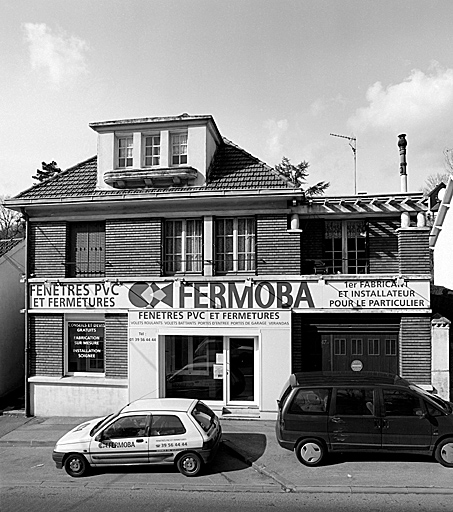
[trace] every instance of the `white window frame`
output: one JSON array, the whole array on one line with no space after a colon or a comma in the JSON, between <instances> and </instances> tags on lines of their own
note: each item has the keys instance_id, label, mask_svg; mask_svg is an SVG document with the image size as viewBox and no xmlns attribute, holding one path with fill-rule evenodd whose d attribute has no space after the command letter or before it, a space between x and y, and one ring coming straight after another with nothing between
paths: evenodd
<instances>
[{"instance_id":1,"label":"white window frame","mask_svg":"<svg viewBox=\"0 0 453 512\"><path fill-rule=\"evenodd\" d=\"M150 167L157 167L161 165L162 137L160 132L156 132L154 133L146 133L142 134L142 149L143 153L142 157L143 167L149 168ZM151 146L147 146L146 142L147 138L152 138L153 142ZM147 147L152 147L152 154L147 156L146 152ZM159 144L157 145L154 144L154 138L159 137ZM159 148L158 154L154 154L154 148ZM150 158L152 162L150 164L146 162L147 158ZM154 163L154 159L157 159L157 163Z\"/></svg>"},{"instance_id":2,"label":"white window frame","mask_svg":"<svg viewBox=\"0 0 453 512\"><path fill-rule=\"evenodd\" d=\"M178 273L192 273L201 274L203 270L203 218L189 218L187 219L165 219L164 238L164 272L166 275L170 275ZM169 254L167 251L167 240L171 239L175 240L179 237L173 236L168 236L168 231L167 224L172 223L174 227L177 222L181 222L181 252L176 253L174 250L170 255L173 259L170 262ZM194 260L189 263L195 268L188 269L187 252L187 241L189 237L198 238L200 239L200 253L190 253L195 255L199 254L199 260ZM187 223L191 221L199 222L200 228L200 235L196 237L188 234L187 229ZM180 269L170 270L169 267L176 266L177 262L180 266ZM174 258L175 256L180 256L180 263Z\"/></svg>"},{"instance_id":3,"label":"white window frame","mask_svg":"<svg viewBox=\"0 0 453 512\"><path fill-rule=\"evenodd\" d=\"M244 272L245 273L255 272L256 268L256 220L254 217L246 216L245 217L223 218L216 218L216 231L215 235L216 247L215 253L216 263L216 269L217 273L224 274L231 272L240 273ZM253 251L249 252L240 253L251 257L245 260L245 269L239 269L239 238L246 235L239 233L239 220L252 220L254 228L253 234L248 234L247 236L252 238ZM225 240L231 236L233 240L233 248L232 252L218 252L218 239L222 238ZM227 221L233 221L233 231L231 235L227 234L219 235L218 230L218 222L222 222L225 223ZM220 263L224 266L226 259L221 260L217 257L221 254L225 257L228 253L233 255L233 269L219 269ZM224 247L226 245L224 241Z\"/></svg>"},{"instance_id":4,"label":"white window frame","mask_svg":"<svg viewBox=\"0 0 453 512\"><path fill-rule=\"evenodd\" d=\"M132 133L127 135L117 135L116 140L116 153L115 158L116 164L116 168L121 169L125 169L134 167L134 137ZM121 141L124 140L129 141L130 139L130 145L127 141L125 147L121 147ZM122 149L126 150L125 156L121 156L120 153ZM120 160L124 158L124 165L120 165ZM130 159L130 164L127 163Z\"/></svg>"},{"instance_id":5,"label":"white window frame","mask_svg":"<svg viewBox=\"0 0 453 512\"><path fill-rule=\"evenodd\" d=\"M184 165L188 165L188 131L179 131L175 132L170 132L170 165L176 167ZM179 139L181 136L185 136L185 142L181 142ZM174 157L178 157L178 162L176 163L173 161ZM177 153L174 152L174 148L179 148ZM174 144L174 139L178 138L178 142ZM186 148L184 153L183 148ZM180 161L184 159L186 161Z\"/></svg>"}]
</instances>

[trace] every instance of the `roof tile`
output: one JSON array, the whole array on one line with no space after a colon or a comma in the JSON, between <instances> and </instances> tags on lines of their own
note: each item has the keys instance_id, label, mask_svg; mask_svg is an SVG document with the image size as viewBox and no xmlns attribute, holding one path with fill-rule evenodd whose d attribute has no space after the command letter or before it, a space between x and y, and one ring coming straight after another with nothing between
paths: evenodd
<instances>
[{"instance_id":1,"label":"roof tile","mask_svg":"<svg viewBox=\"0 0 453 512\"><path fill-rule=\"evenodd\" d=\"M218 149L208 173L208 183L202 187L191 187L145 188L100 190L96 190L97 176L97 156L90 158L44 181L17 195L15 199L34 200L95 196L111 196L150 193L171 193L192 191L248 189L276 189L293 188L289 181L275 170L226 139L224 139L224 143Z\"/></svg>"}]
</instances>

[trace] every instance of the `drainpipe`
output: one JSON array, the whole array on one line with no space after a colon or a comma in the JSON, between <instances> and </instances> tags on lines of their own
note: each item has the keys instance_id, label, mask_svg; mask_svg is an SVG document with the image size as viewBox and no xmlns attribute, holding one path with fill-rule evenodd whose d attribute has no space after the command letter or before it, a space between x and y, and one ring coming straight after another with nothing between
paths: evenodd
<instances>
[{"instance_id":1,"label":"drainpipe","mask_svg":"<svg viewBox=\"0 0 453 512\"><path fill-rule=\"evenodd\" d=\"M26 417L30 417L30 398L28 378L29 374L29 348L28 309L29 303L28 288L29 266L29 217L24 208L21 208L21 212L25 222L25 277L24 281L25 285L24 296L24 307L25 305L24 314L25 347L24 356L24 380L25 378L24 387L25 413Z\"/></svg>"}]
</instances>

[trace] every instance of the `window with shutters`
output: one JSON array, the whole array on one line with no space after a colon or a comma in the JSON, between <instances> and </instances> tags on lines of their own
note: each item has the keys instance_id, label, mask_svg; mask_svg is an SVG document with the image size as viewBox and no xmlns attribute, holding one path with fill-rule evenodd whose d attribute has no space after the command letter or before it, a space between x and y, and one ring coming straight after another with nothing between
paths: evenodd
<instances>
[{"instance_id":1,"label":"window with shutters","mask_svg":"<svg viewBox=\"0 0 453 512\"><path fill-rule=\"evenodd\" d=\"M83 223L74 223L69 225L69 238L67 262L67 273L68 277L103 277L105 274L105 224L102 222L85 222Z\"/></svg>"}]
</instances>

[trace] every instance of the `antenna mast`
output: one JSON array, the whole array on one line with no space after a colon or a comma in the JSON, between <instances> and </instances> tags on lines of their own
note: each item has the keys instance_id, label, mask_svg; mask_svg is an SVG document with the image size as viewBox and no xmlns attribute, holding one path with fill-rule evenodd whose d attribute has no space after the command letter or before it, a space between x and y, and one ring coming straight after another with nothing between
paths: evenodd
<instances>
[{"instance_id":1,"label":"antenna mast","mask_svg":"<svg viewBox=\"0 0 453 512\"><path fill-rule=\"evenodd\" d=\"M357 150L357 145L356 138L347 136L330 133L331 136L342 138L349 140L349 144L353 152L354 162L354 195L357 195L357 160L356 156Z\"/></svg>"}]
</instances>

